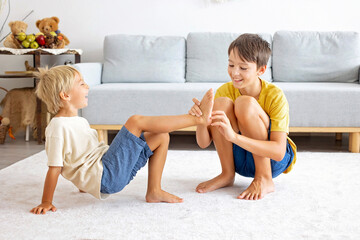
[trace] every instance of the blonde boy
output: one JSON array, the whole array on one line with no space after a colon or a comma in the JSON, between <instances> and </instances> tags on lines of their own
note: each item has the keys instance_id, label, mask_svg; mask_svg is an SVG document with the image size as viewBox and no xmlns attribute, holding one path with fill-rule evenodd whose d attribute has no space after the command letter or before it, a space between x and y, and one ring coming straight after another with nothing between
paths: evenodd
<instances>
[{"instance_id":1,"label":"blonde boy","mask_svg":"<svg viewBox=\"0 0 360 240\"><path fill-rule=\"evenodd\" d=\"M296 146L288 136L289 130L289 107L284 93L276 86L259 78L265 72L271 51L267 42L255 34L243 34L230 44L228 51L229 58L228 73L232 81L221 86L215 94L214 109L211 126L198 126L196 134L198 145L205 149L213 140L220 159L222 170L221 174L216 177L197 186L196 191L200 193L208 192L223 187L233 185L235 172L243 176L255 178L249 187L237 197L241 199L252 200L260 199L275 189L272 178L274 178L283 172L289 172L296 160ZM188 112L192 115L201 116L201 110L197 107L200 103L197 99L193 99L195 106Z\"/></svg>"},{"instance_id":2,"label":"blonde boy","mask_svg":"<svg viewBox=\"0 0 360 240\"><path fill-rule=\"evenodd\" d=\"M149 157L148 186L146 196L146 202L159 202L178 203L184 200L161 189L161 179L169 142L168 132L181 128L200 124L206 126L210 124L210 115L213 104L213 93L211 89L206 93L199 107L205 114L201 118L189 115L149 117L137 115L130 117L113 141L110 146L98 141L97 131L91 129L86 119L78 116L78 110L87 106L89 87L85 82L81 75L75 68L68 66L57 66L48 70L40 68L38 76L40 80L36 92L39 98L46 103L49 111L56 115L46 128L46 143L45 147L48 158L49 167L45 181L42 200L41 204L30 211L35 214L45 214L48 210L57 211L53 203L53 196L59 175L69 180L82 191L89 193L100 200L108 195L121 191L133 178L138 170L145 165Z\"/></svg>"}]
</instances>

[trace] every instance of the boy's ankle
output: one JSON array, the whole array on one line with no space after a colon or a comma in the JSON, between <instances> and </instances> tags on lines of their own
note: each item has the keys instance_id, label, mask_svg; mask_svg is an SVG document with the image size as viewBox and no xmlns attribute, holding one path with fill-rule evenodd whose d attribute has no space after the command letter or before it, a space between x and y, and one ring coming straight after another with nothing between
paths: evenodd
<instances>
[{"instance_id":1,"label":"boy's ankle","mask_svg":"<svg viewBox=\"0 0 360 240\"><path fill-rule=\"evenodd\" d=\"M235 178L235 171L232 171L228 170L230 171L225 171L223 170L220 175L222 176L230 179L231 178Z\"/></svg>"},{"instance_id":2,"label":"boy's ankle","mask_svg":"<svg viewBox=\"0 0 360 240\"><path fill-rule=\"evenodd\" d=\"M201 115L200 117L194 116L195 118L195 122L197 126L205 126L206 128L207 124L207 123L203 117Z\"/></svg>"}]
</instances>

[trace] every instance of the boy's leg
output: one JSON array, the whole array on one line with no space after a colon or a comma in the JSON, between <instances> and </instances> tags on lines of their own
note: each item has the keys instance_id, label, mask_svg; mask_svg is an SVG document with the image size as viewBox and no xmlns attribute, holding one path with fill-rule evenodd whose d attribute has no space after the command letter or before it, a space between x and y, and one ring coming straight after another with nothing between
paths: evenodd
<instances>
[{"instance_id":1,"label":"boy's leg","mask_svg":"<svg viewBox=\"0 0 360 240\"><path fill-rule=\"evenodd\" d=\"M268 131L270 120L268 116L261 107L258 103L255 98L247 96L243 96L238 98L235 102L235 114L238 121L238 125L240 129L241 134L250 138L260 140L268 140ZM263 157L253 154L254 161L255 167L255 176L253 181L247 189L237 197L241 199L254 200L261 199L266 194L274 191L274 184L272 180L272 174L270 158Z\"/></svg>"},{"instance_id":2,"label":"boy's leg","mask_svg":"<svg viewBox=\"0 0 360 240\"><path fill-rule=\"evenodd\" d=\"M187 115L169 116L144 116L136 115L129 118L125 125L126 129L133 134L138 137L144 132L144 136L147 143L153 153L149 160L149 165L148 188L146 196L146 202L182 202L182 199L178 197L166 192L161 189L161 178L164 165L165 164L169 141L169 137L167 133L178 129L201 124L208 125L211 123L210 117L212 111L214 98L212 88L204 95L199 107L204 114L200 117L193 116L186 114Z\"/></svg>"},{"instance_id":3,"label":"boy's leg","mask_svg":"<svg viewBox=\"0 0 360 240\"><path fill-rule=\"evenodd\" d=\"M222 187L231 186L234 181L235 172L234 161L233 155L232 142L227 141L222 134L218 131L216 127L210 127L211 135L219 157L220 159L222 170L221 174L214 178L205 182L201 183L197 186L196 191L200 193L203 193L215 190ZM221 97L216 99L214 103L214 110L221 110L225 112L230 121L235 132L239 131L234 111L234 104L231 99L225 97Z\"/></svg>"},{"instance_id":4,"label":"boy's leg","mask_svg":"<svg viewBox=\"0 0 360 240\"><path fill-rule=\"evenodd\" d=\"M127 122L125 123L125 127L134 135L139 137L142 132L167 133L183 128L203 124L208 126L211 122L210 118L212 110L214 98L212 88L206 92L206 93L201 101L200 106L199 106L203 114L201 117L198 117L187 114L174 116L147 116L135 115L129 118Z\"/></svg>"},{"instance_id":5,"label":"boy's leg","mask_svg":"<svg viewBox=\"0 0 360 240\"><path fill-rule=\"evenodd\" d=\"M176 196L166 192L161 189L161 182L162 174L166 159L168 149L169 141L169 133L150 133L146 132L144 135L146 141L149 147L153 152L153 155L150 157L148 167L148 186L146 196L146 201L154 203L155 202L161 202L178 203L183 201L182 199Z\"/></svg>"}]
</instances>

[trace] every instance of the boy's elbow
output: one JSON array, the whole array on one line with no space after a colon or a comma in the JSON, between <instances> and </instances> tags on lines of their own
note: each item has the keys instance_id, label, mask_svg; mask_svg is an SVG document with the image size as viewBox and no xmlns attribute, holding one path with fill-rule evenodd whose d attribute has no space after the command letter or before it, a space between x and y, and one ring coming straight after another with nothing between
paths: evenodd
<instances>
[{"instance_id":1,"label":"boy's elbow","mask_svg":"<svg viewBox=\"0 0 360 240\"><path fill-rule=\"evenodd\" d=\"M276 156L273 160L278 161L282 161L286 153L286 150L282 151L279 151Z\"/></svg>"}]
</instances>

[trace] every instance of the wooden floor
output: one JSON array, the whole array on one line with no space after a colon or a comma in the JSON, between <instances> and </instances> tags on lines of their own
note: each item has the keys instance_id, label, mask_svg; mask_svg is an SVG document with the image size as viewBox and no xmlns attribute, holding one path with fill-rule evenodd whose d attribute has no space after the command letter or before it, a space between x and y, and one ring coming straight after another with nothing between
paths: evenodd
<instances>
[{"instance_id":1,"label":"wooden floor","mask_svg":"<svg viewBox=\"0 0 360 240\"><path fill-rule=\"evenodd\" d=\"M298 151L330 152L348 152L348 134L343 134L343 138L342 141L335 141L335 134L313 134L295 133L290 135L290 137L296 144L298 148ZM17 140L13 140L7 137L4 145L0 145L0 170L36 153L41 151L45 148L44 144L38 145L36 141L32 140L28 142L25 141L23 136L17 136ZM171 134L171 139L169 149L174 150L201 150L196 143L195 134L177 133L179 134ZM109 132L109 143L113 139L117 132ZM207 149L215 150L214 146L212 145Z\"/></svg>"}]
</instances>

